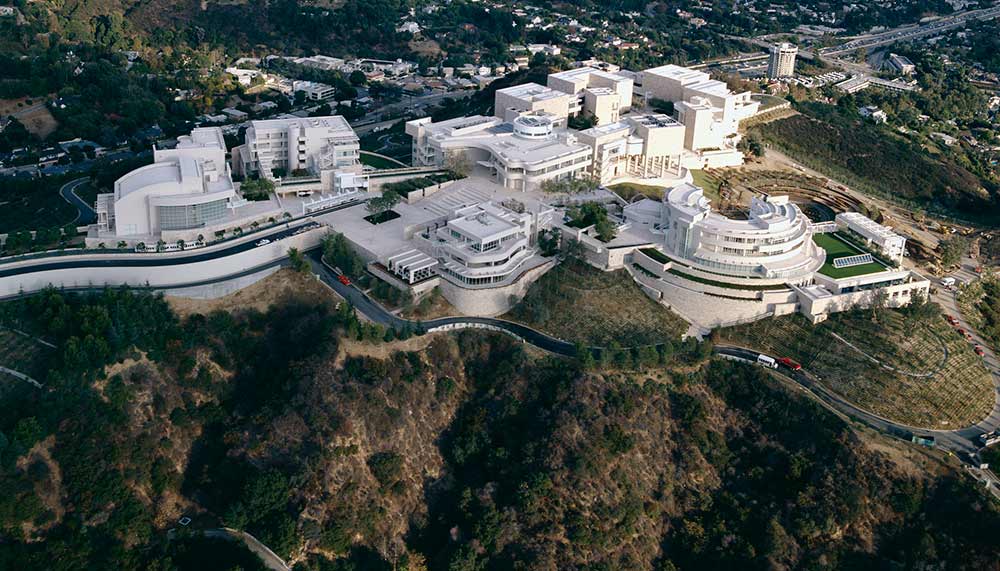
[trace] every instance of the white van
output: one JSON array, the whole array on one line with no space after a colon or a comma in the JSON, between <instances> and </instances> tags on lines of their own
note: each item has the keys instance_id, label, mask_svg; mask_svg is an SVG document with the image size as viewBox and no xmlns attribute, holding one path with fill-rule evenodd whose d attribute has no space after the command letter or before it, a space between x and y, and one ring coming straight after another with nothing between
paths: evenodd
<instances>
[{"instance_id":1,"label":"white van","mask_svg":"<svg viewBox=\"0 0 1000 571\"><path fill-rule=\"evenodd\" d=\"M757 363L768 368L777 369L778 365L775 359L771 357L764 354L759 354L757 359Z\"/></svg>"},{"instance_id":2,"label":"white van","mask_svg":"<svg viewBox=\"0 0 1000 571\"><path fill-rule=\"evenodd\" d=\"M951 287L955 285L957 280L953 277L949 276L941 279L941 285L945 287Z\"/></svg>"}]
</instances>

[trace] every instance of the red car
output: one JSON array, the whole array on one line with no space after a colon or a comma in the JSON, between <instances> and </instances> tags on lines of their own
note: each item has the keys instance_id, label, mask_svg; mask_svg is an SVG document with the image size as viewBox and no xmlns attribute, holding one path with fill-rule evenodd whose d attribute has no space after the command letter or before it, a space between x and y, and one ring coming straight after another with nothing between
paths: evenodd
<instances>
[{"instance_id":1,"label":"red car","mask_svg":"<svg viewBox=\"0 0 1000 571\"><path fill-rule=\"evenodd\" d=\"M351 285L351 282L347 276L343 274L342 274L338 276L338 280L344 285Z\"/></svg>"},{"instance_id":2,"label":"red car","mask_svg":"<svg viewBox=\"0 0 1000 571\"><path fill-rule=\"evenodd\" d=\"M974 346L974 351L978 356L983 357L985 354L983 348L979 345Z\"/></svg>"},{"instance_id":3,"label":"red car","mask_svg":"<svg viewBox=\"0 0 1000 571\"><path fill-rule=\"evenodd\" d=\"M777 362L786 367L794 371L801 370L801 365L790 358L784 357L777 358Z\"/></svg>"},{"instance_id":4,"label":"red car","mask_svg":"<svg viewBox=\"0 0 1000 571\"><path fill-rule=\"evenodd\" d=\"M958 328L957 331L960 335L964 336L966 335L966 331L962 328Z\"/></svg>"}]
</instances>

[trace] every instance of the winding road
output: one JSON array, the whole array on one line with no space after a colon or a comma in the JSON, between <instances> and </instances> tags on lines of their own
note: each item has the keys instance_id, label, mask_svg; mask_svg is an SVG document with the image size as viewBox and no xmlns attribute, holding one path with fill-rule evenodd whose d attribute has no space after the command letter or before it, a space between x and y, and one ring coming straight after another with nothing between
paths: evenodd
<instances>
[{"instance_id":1,"label":"winding road","mask_svg":"<svg viewBox=\"0 0 1000 571\"><path fill-rule=\"evenodd\" d=\"M79 225L88 225L96 222L96 213L91 205L79 197L76 193L78 188L89 181L89 177L82 177L65 183L60 189L59 193L62 198L76 208L78 212L77 216L72 223Z\"/></svg>"},{"instance_id":2,"label":"winding road","mask_svg":"<svg viewBox=\"0 0 1000 571\"><path fill-rule=\"evenodd\" d=\"M839 395L829 390L813 375L806 370L782 372L785 377L794 381L827 407L888 435L908 440L914 435L934 438L937 447L956 453L972 453L980 448L978 437L1000 426L1000 407L996 407L988 418L975 425L955 430L932 430L904 425L857 407ZM549 352L574 358L577 350L572 343L556 338L521 324L495 318L473 317L447 317L418 323L424 330L448 325L457 326L486 326L503 331ZM315 251L310 254L310 262L316 275L327 285L356 308L364 316L376 323L394 328L417 327L418 322L403 319L390 312L355 286L342 284L334 271L321 260L321 252ZM728 345L717 345L714 350L717 354L756 363L758 352L748 348ZM600 349L590 348L595 354Z\"/></svg>"}]
</instances>

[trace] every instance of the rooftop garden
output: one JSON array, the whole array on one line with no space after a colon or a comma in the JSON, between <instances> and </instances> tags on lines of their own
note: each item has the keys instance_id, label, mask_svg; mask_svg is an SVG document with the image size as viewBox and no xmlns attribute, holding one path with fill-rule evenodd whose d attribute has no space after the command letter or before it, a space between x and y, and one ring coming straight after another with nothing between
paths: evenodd
<instances>
[{"instance_id":1,"label":"rooftop garden","mask_svg":"<svg viewBox=\"0 0 1000 571\"><path fill-rule=\"evenodd\" d=\"M833 263L835 259L870 253L850 243L837 232L826 234L813 234L813 241L826 251L826 261L819 271L823 275L836 279L852 277L885 271L888 267L879 261L875 261L850 267L836 268Z\"/></svg>"}]
</instances>

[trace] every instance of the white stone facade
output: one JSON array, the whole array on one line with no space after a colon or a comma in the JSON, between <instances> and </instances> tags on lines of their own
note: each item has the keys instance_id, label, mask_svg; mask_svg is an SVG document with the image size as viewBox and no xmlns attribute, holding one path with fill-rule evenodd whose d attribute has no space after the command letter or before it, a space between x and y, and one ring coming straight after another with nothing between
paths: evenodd
<instances>
[{"instance_id":1,"label":"white stone facade","mask_svg":"<svg viewBox=\"0 0 1000 571\"><path fill-rule=\"evenodd\" d=\"M359 166L360 141L343 116L278 119L251 121L245 135L245 144L232 149L233 171L240 175L257 174L265 178L275 178L274 169L280 169L290 174L298 170L306 170L317 176L324 171L347 169Z\"/></svg>"},{"instance_id":2,"label":"white stone facade","mask_svg":"<svg viewBox=\"0 0 1000 571\"><path fill-rule=\"evenodd\" d=\"M225 221L240 204L225 157L226 147L220 128L198 128L188 136L179 137L177 147L173 149L154 149L154 162L124 175L114 183L114 193L98 195L96 210L98 218L97 233L103 239L114 241L148 239L155 242L164 231L197 230Z\"/></svg>"},{"instance_id":3,"label":"white stone facade","mask_svg":"<svg viewBox=\"0 0 1000 571\"><path fill-rule=\"evenodd\" d=\"M434 123L428 118L409 121L406 125L406 131L413 139L413 166L448 166L457 161L465 163L471 173L484 176L509 189L519 191L534 189L546 180L575 178L582 175L591 165L591 148L579 142L576 135L556 128L554 121L547 116L526 115L517 117L511 124L495 117L471 116Z\"/></svg>"}]
</instances>

